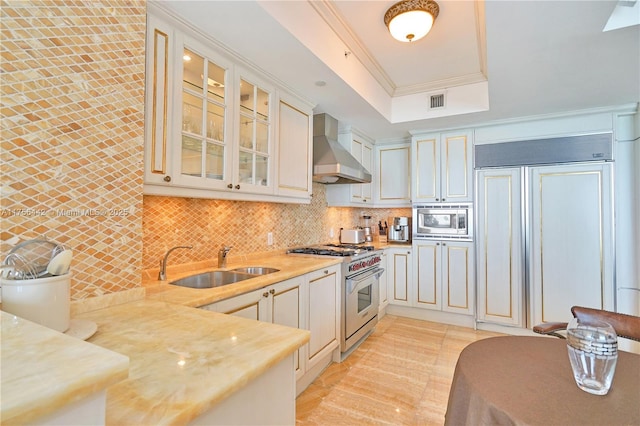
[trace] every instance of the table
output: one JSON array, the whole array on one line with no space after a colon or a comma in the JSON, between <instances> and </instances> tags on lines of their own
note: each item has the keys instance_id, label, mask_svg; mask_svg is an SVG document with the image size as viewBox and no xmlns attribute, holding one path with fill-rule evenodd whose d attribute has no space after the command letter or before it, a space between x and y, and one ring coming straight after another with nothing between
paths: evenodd
<instances>
[{"instance_id":1,"label":"table","mask_svg":"<svg viewBox=\"0 0 640 426\"><path fill-rule=\"evenodd\" d=\"M462 351L456 366L445 418L445 425L516 425L520 424L559 425L613 425L617 424L640 425L640 355L620 351L612 386L607 395L597 396L580 390L575 383L566 348L566 340L545 337L507 336L489 338L472 343Z\"/></svg>"}]
</instances>

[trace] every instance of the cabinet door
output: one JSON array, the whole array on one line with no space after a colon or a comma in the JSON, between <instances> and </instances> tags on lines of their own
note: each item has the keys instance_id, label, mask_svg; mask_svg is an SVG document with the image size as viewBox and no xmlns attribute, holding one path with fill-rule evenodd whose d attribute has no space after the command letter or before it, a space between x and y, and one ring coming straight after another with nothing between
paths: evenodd
<instances>
[{"instance_id":1,"label":"cabinet door","mask_svg":"<svg viewBox=\"0 0 640 426\"><path fill-rule=\"evenodd\" d=\"M452 242L448 241L441 243L440 247L441 251L442 281L442 310L450 312L472 315L474 312L474 291L473 242Z\"/></svg>"},{"instance_id":2,"label":"cabinet door","mask_svg":"<svg viewBox=\"0 0 640 426\"><path fill-rule=\"evenodd\" d=\"M291 196L309 199L311 192L312 142L311 135L311 115L281 99L279 105L278 128L278 144L277 187L278 195Z\"/></svg>"},{"instance_id":3,"label":"cabinet door","mask_svg":"<svg viewBox=\"0 0 640 426\"><path fill-rule=\"evenodd\" d=\"M145 183L151 183L168 184L166 179L171 180L169 143L170 135L169 109L172 104L172 93L171 88L173 73L171 65L174 46L173 31L171 27L158 18L149 15L148 19L146 44L148 51L146 56L145 111Z\"/></svg>"},{"instance_id":4,"label":"cabinet door","mask_svg":"<svg viewBox=\"0 0 640 426\"><path fill-rule=\"evenodd\" d=\"M381 255L382 260L379 265L384 271L379 278L379 301L380 309L383 309L389 302L388 298L388 294L387 277L389 276L387 260L388 258L387 251L383 251L382 257Z\"/></svg>"},{"instance_id":5,"label":"cabinet door","mask_svg":"<svg viewBox=\"0 0 640 426\"><path fill-rule=\"evenodd\" d=\"M433 202L440 199L440 137L437 133L433 135L423 135L413 138L412 143L413 166L412 169L413 182L412 191L412 200L415 202Z\"/></svg>"},{"instance_id":6,"label":"cabinet door","mask_svg":"<svg viewBox=\"0 0 640 426\"><path fill-rule=\"evenodd\" d=\"M414 275L415 287L415 294L413 298L414 306L429 309L441 310L441 274L440 272L441 258L440 242L432 241L414 241L413 248L415 259Z\"/></svg>"},{"instance_id":7,"label":"cabinet door","mask_svg":"<svg viewBox=\"0 0 640 426\"><path fill-rule=\"evenodd\" d=\"M238 106L236 113L236 125L237 145L235 153L233 190L256 193L273 193L272 172L272 154L273 150L272 121L273 113L271 108L274 89L261 79L247 71L241 69L239 80L236 84L238 88L236 95Z\"/></svg>"},{"instance_id":8,"label":"cabinet door","mask_svg":"<svg viewBox=\"0 0 640 426\"><path fill-rule=\"evenodd\" d=\"M232 93L230 72L231 64L200 42L182 34L176 34L178 50L174 56L174 67L177 77L174 86L176 97L172 112L173 121L172 144L173 167L172 182L179 186L207 189L225 189L230 177L230 168L232 135L229 131L229 125L232 119L228 111L229 99Z\"/></svg>"},{"instance_id":9,"label":"cabinet door","mask_svg":"<svg viewBox=\"0 0 640 426\"><path fill-rule=\"evenodd\" d=\"M372 174L372 150L371 145L357 138L354 138L351 143L351 152L355 159L368 171ZM351 201L354 203L371 203L371 183L363 183L359 184L350 184L351 196Z\"/></svg>"},{"instance_id":10,"label":"cabinet door","mask_svg":"<svg viewBox=\"0 0 640 426\"><path fill-rule=\"evenodd\" d=\"M389 303L397 305L410 305L410 301L409 297L411 278L411 249L389 249L387 261L389 268L389 273L387 277L389 293Z\"/></svg>"},{"instance_id":11,"label":"cabinet door","mask_svg":"<svg viewBox=\"0 0 640 426\"><path fill-rule=\"evenodd\" d=\"M611 185L609 164L571 165L533 168L531 175L532 224L531 229L532 251L532 302L533 324L544 322L565 321L571 317L570 308L574 305L610 310L614 309L614 297L612 251Z\"/></svg>"},{"instance_id":12,"label":"cabinet door","mask_svg":"<svg viewBox=\"0 0 640 426\"><path fill-rule=\"evenodd\" d=\"M271 303L269 317L270 322L299 329L305 328L304 323L303 295L304 277L297 277L292 279L275 284L269 287L268 291L271 298ZM300 349L294 353L294 366L297 377L302 375L300 359Z\"/></svg>"},{"instance_id":13,"label":"cabinet door","mask_svg":"<svg viewBox=\"0 0 640 426\"><path fill-rule=\"evenodd\" d=\"M472 201L472 131L460 132L442 134L440 140L441 146L440 151L441 173L440 171L441 180L440 184L441 188L440 201L453 202Z\"/></svg>"},{"instance_id":14,"label":"cabinet door","mask_svg":"<svg viewBox=\"0 0 640 426\"><path fill-rule=\"evenodd\" d=\"M269 291L265 289L263 289L240 295L201 307L203 309L236 316L249 319L264 321L268 314Z\"/></svg>"},{"instance_id":15,"label":"cabinet door","mask_svg":"<svg viewBox=\"0 0 640 426\"><path fill-rule=\"evenodd\" d=\"M362 147L362 161L361 163L367 171L369 171L372 175L372 181L375 182L375 174L373 168L373 150L371 145L365 142ZM360 184L361 188L361 194L364 201L368 203L372 201L372 183L366 183L364 184Z\"/></svg>"},{"instance_id":16,"label":"cabinet door","mask_svg":"<svg viewBox=\"0 0 640 426\"><path fill-rule=\"evenodd\" d=\"M308 275L309 304L308 309L308 327L311 333L308 349L308 367L312 367L315 360L321 358L326 351L335 349L339 344L339 320L340 298L339 291L340 285L338 267L331 267Z\"/></svg>"},{"instance_id":17,"label":"cabinet door","mask_svg":"<svg viewBox=\"0 0 640 426\"><path fill-rule=\"evenodd\" d=\"M329 185L326 186L326 195L328 206L352 206L371 205L373 201L372 196L373 183L359 183L361 184ZM372 144L368 142L366 137L349 132L338 133L338 142L351 153L354 158L368 171L372 174L372 182L376 182L376 177L374 171Z\"/></svg>"},{"instance_id":18,"label":"cabinet door","mask_svg":"<svg viewBox=\"0 0 640 426\"><path fill-rule=\"evenodd\" d=\"M521 182L520 169L504 169L500 170L485 170L478 172L477 181L478 188L477 229L476 235L477 247L477 309L479 321L518 326L523 327L523 270L521 216Z\"/></svg>"},{"instance_id":19,"label":"cabinet door","mask_svg":"<svg viewBox=\"0 0 640 426\"><path fill-rule=\"evenodd\" d=\"M411 165L410 158L411 144L401 144L399 145L393 145L376 147L378 166L378 179L376 180L378 187L376 203L386 205L403 206L407 206L411 205L411 187L410 183L411 173Z\"/></svg>"},{"instance_id":20,"label":"cabinet door","mask_svg":"<svg viewBox=\"0 0 640 426\"><path fill-rule=\"evenodd\" d=\"M363 142L356 139L351 140L351 147L350 151L353 157L361 164L363 164ZM362 203L366 201L363 198L363 184L352 184L350 185L351 198L352 203Z\"/></svg>"}]
</instances>

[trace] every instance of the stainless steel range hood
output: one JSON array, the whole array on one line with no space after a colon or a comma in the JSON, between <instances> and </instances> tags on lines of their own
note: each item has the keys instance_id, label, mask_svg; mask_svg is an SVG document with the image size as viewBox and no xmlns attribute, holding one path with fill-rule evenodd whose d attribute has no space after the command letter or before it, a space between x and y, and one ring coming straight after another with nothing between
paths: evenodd
<instances>
[{"instance_id":1,"label":"stainless steel range hood","mask_svg":"<svg viewBox=\"0 0 640 426\"><path fill-rule=\"evenodd\" d=\"M367 183L371 182L371 174L337 141L338 121L334 118L326 114L314 114L313 127L313 180L320 183L331 184Z\"/></svg>"}]
</instances>

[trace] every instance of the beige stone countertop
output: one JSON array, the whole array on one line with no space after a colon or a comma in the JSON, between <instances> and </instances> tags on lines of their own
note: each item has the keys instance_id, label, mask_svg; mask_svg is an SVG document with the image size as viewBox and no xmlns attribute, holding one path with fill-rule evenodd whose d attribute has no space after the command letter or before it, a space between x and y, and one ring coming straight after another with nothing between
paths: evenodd
<instances>
[{"instance_id":1,"label":"beige stone countertop","mask_svg":"<svg viewBox=\"0 0 640 426\"><path fill-rule=\"evenodd\" d=\"M5 312L1 312L1 385L0 424L27 424L53 413L67 405L81 400L128 377L129 359L125 356L88 343Z\"/></svg>"},{"instance_id":2,"label":"beige stone countertop","mask_svg":"<svg viewBox=\"0 0 640 426\"><path fill-rule=\"evenodd\" d=\"M79 318L97 322L98 332L88 340L93 344L124 354L130 358L129 378L107 388L107 425L148 425L185 424L202 414L276 364L308 341L310 334L306 331L158 301L142 300L81 314Z\"/></svg>"},{"instance_id":3,"label":"beige stone countertop","mask_svg":"<svg viewBox=\"0 0 640 426\"><path fill-rule=\"evenodd\" d=\"M254 256L250 259L240 256L236 259L230 258L226 268L216 268L217 261L207 261L186 265L181 265L167 268L167 281L157 281L158 269L146 271L143 275L143 286L145 287L147 300L163 301L186 306L198 307L264 287L279 282L342 262L342 258L338 257L320 256L316 257L306 256L279 254ZM277 268L278 272L260 276L229 285L212 288L201 288L197 289L177 286L168 283L174 280L188 276L215 270L228 270L248 266L256 266Z\"/></svg>"}]
</instances>

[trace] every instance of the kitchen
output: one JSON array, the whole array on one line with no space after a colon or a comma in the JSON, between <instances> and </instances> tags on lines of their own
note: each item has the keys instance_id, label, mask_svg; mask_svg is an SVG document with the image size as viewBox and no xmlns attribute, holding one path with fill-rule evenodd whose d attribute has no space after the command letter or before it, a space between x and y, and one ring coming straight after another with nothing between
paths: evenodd
<instances>
[{"instance_id":1,"label":"kitchen","mask_svg":"<svg viewBox=\"0 0 640 426\"><path fill-rule=\"evenodd\" d=\"M169 261L175 265L215 258L221 245L233 246L229 261L251 254L276 251L303 245L310 245L335 239L339 228L360 225L363 212L372 215L374 223L396 216L411 216L410 202L403 206L383 204L381 208L355 207L328 207L325 202L330 186L313 183L311 204L290 204L148 195L144 192L144 103L145 3L106 3L101 12L88 13L80 8L47 8L37 12L26 12L24 6L3 4L3 19L15 34L15 40L3 40L3 97L12 100L4 110L3 155L7 159L3 182L2 255L20 241L46 234L48 238L68 244L75 252L72 286L72 312L79 313L138 299L144 295L141 277L144 270L155 269L167 250L173 246L195 244L194 250L175 251ZM618 238L615 243L623 245L617 250L618 276L637 283L637 270L638 246L626 238ZM638 208L638 200L628 196L616 196L617 214L629 213L626 221L637 234L637 225L629 219ZM627 155L617 160L630 162L626 170L638 170L638 150L633 143L619 143L617 149ZM78 216L50 213L77 209L120 209L126 214ZM638 176L630 172L615 182L623 194L637 194ZM449 124L424 125L416 128L436 129L490 122L498 118ZM81 30L87 26L110 29L85 38ZM633 107L623 109L624 120L638 120ZM630 103L629 99L590 106L598 107ZM31 13L41 20L28 22L20 17ZM273 245L268 245L268 233L272 233ZM48 213L41 215L34 213L43 209ZM342 119L344 114L330 111Z\"/></svg>"}]
</instances>

